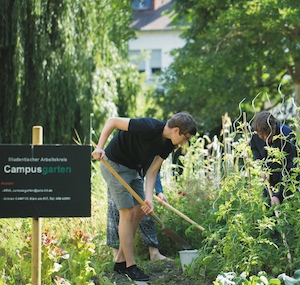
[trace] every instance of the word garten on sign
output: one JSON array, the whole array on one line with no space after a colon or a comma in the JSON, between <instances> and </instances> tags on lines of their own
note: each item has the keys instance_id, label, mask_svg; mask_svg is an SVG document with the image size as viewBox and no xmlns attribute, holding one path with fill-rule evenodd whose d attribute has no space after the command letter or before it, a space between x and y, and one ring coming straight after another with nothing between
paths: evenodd
<instances>
[{"instance_id":1,"label":"word garten on sign","mask_svg":"<svg viewBox=\"0 0 300 285\"><path fill-rule=\"evenodd\" d=\"M19 217L91 217L91 210L90 153L91 149L89 145L77 146L79 145L0 145L0 218Z\"/></svg>"}]
</instances>

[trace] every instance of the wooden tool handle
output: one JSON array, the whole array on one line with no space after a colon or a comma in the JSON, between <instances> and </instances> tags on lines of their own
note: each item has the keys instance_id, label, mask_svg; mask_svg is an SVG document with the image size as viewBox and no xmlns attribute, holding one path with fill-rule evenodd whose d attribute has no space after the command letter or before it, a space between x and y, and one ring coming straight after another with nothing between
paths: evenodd
<instances>
[{"instance_id":1,"label":"wooden tool handle","mask_svg":"<svg viewBox=\"0 0 300 285\"><path fill-rule=\"evenodd\" d=\"M115 170L105 159L100 160L118 180L132 195L142 206L146 205L142 198L131 188L128 184ZM165 225L164 224L158 216L153 212L151 212L150 214L164 229Z\"/></svg>"},{"instance_id":2,"label":"wooden tool handle","mask_svg":"<svg viewBox=\"0 0 300 285\"><path fill-rule=\"evenodd\" d=\"M175 208L173 207L169 204L162 200L158 197L155 195L154 194L154 198L162 204L171 210L184 219L190 223L194 225L199 229L201 230L205 230L204 228L192 220L181 212Z\"/></svg>"}]
</instances>

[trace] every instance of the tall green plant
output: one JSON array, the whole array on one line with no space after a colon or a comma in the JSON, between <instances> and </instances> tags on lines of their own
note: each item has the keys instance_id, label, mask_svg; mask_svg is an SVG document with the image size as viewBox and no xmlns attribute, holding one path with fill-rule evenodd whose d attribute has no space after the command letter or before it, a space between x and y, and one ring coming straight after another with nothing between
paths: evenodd
<instances>
[{"instance_id":1,"label":"tall green plant","mask_svg":"<svg viewBox=\"0 0 300 285\"><path fill-rule=\"evenodd\" d=\"M2 67L0 71L1 80L0 85L2 91L0 99L0 143L31 143L31 127L38 124L45 128L44 139L45 143L70 143L74 134L74 129L78 131L81 138L87 140L90 134L90 114L94 112L94 120L100 128L103 124L107 115L126 115L135 111L135 97L139 90L139 74L135 67L130 64L128 57L128 40L132 38L134 34L130 27L132 12L131 1L104 0L98 1L55 1L51 0L35 1L26 0L18 4L13 0L5 0L1 2L0 13L1 17L0 30L0 62Z\"/></svg>"},{"instance_id":2,"label":"tall green plant","mask_svg":"<svg viewBox=\"0 0 300 285\"><path fill-rule=\"evenodd\" d=\"M265 186L261 178L261 171L262 163L253 160L249 144L249 138L243 126L238 126L231 135L231 153L224 154L220 147L221 155L215 152L213 157L206 149L203 138L195 139L191 143L182 159L184 169L182 174L178 179L173 181L172 187L166 194L171 204L204 227L206 231L202 232L183 222L180 218L170 215L167 223L172 228L176 228L177 232L185 234L186 240L195 248L199 250L200 256L196 261L196 269L190 268L184 273L196 276L202 282L215 279L219 273L232 272L239 274L243 272L249 277L263 271L269 276L276 276L282 273L290 275L299 267L299 260L298 255L299 241L296 237L299 232L299 228L296 219L299 212L299 195L297 191L299 183L296 179L299 170L289 178L288 187L294 194L285 200L284 204L270 207L267 198L262 199L262 191ZM216 164L223 166L226 156L230 156L230 166L226 172L222 172L219 177L213 170ZM281 159L283 154L279 152L274 152L274 157ZM292 262L288 256L288 251L292 256ZM280 215L274 214L275 209ZM220 146L224 145L219 141Z\"/></svg>"}]
</instances>

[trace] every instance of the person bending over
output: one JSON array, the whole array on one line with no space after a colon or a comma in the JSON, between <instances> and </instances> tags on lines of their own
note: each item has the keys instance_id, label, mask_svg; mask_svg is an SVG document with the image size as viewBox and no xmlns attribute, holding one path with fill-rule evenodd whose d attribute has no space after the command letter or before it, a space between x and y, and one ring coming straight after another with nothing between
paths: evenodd
<instances>
[{"instance_id":1,"label":"person bending over","mask_svg":"<svg viewBox=\"0 0 300 285\"><path fill-rule=\"evenodd\" d=\"M180 112L172 116L167 122L161 121L151 118L130 118L112 117L108 119L103 128L96 148L92 153L93 158L98 160L105 159L134 190L144 201L143 207L137 202L127 190L102 163L100 165L102 174L119 212L119 237L120 241L119 250L115 261L114 270L118 272L127 274L132 280L141 281L145 281L149 280L149 276L136 266L134 255L134 235L140 221L144 214L149 215L153 210L153 191L157 175L162 163L174 149L175 145L183 144L189 140L191 136L196 134L196 124L192 116L185 112ZM143 179L140 175L143 165L153 157L153 161L146 172L145 193ZM115 129L119 129L116 133L104 150L108 138Z\"/></svg>"},{"instance_id":2,"label":"person bending over","mask_svg":"<svg viewBox=\"0 0 300 285\"><path fill-rule=\"evenodd\" d=\"M255 133L253 135L250 143L253 156L255 160L264 160L266 169L271 172L268 178L265 173L262 173L262 177L268 186L264 190L263 197L268 197L271 193L271 205L282 203L284 197L290 194L290 191L286 191L283 182L283 177L291 174L293 169L295 166L294 159L297 155L297 150L295 144L296 140L291 128L284 124L282 124L270 113L266 111L259 112L261 113L256 114L253 120L252 127ZM286 154L283 161L274 160L271 153L269 153L267 147L276 148L285 153Z\"/></svg>"}]
</instances>

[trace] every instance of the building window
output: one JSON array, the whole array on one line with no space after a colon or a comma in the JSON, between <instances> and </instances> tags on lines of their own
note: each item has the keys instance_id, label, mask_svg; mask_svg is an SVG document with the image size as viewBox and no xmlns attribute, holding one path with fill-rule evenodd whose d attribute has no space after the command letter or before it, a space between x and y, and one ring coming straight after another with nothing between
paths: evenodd
<instances>
[{"instance_id":1,"label":"building window","mask_svg":"<svg viewBox=\"0 0 300 285\"><path fill-rule=\"evenodd\" d=\"M152 74L156 74L160 72L161 70L162 63L161 62L161 50L152 50L151 55L150 64L151 72Z\"/></svg>"},{"instance_id":2,"label":"building window","mask_svg":"<svg viewBox=\"0 0 300 285\"><path fill-rule=\"evenodd\" d=\"M152 8L152 0L134 0L133 3L133 9L136 10L148 10Z\"/></svg>"},{"instance_id":3,"label":"building window","mask_svg":"<svg viewBox=\"0 0 300 285\"><path fill-rule=\"evenodd\" d=\"M159 74L161 72L161 68L152 68L151 70L152 74Z\"/></svg>"},{"instance_id":4,"label":"building window","mask_svg":"<svg viewBox=\"0 0 300 285\"><path fill-rule=\"evenodd\" d=\"M131 50L129 53L130 57L130 61L137 66L139 72L145 72L149 75L156 74L160 72L161 71L162 61L161 54L161 50L142 50L144 51L138 50Z\"/></svg>"},{"instance_id":5,"label":"building window","mask_svg":"<svg viewBox=\"0 0 300 285\"><path fill-rule=\"evenodd\" d=\"M142 57L141 52L140 50L130 50L129 53L130 61L138 67L139 72L145 72L146 67L145 66L145 59Z\"/></svg>"}]
</instances>

